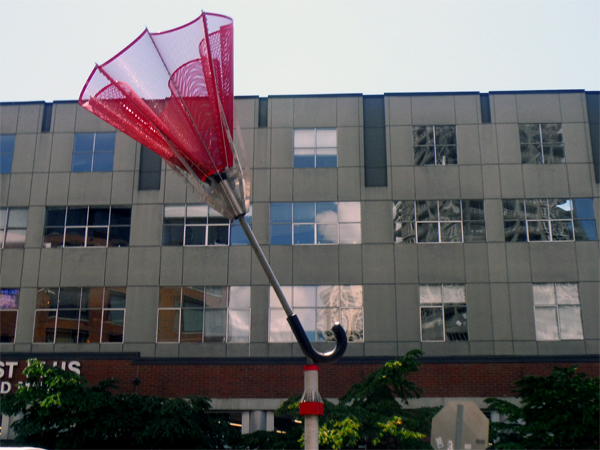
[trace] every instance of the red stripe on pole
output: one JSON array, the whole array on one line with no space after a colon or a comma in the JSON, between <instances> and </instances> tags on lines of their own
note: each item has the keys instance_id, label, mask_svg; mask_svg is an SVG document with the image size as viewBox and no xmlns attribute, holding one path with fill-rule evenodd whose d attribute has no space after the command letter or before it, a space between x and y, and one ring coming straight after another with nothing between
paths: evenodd
<instances>
[{"instance_id":1,"label":"red stripe on pole","mask_svg":"<svg viewBox=\"0 0 600 450\"><path fill-rule=\"evenodd\" d=\"M318 402L301 402L299 406L299 413L301 416L308 415L324 415L324 403Z\"/></svg>"},{"instance_id":2,"label":"red stripe on pole","mask_svg":"<svg viewBox=\"0 0 600 450\"><path fill-rule=\"evenodd\" d=\"M309 371L311 370L318 371L318 365L305 365L304 367L304 371Z\"/></svg>"}]
</instances>

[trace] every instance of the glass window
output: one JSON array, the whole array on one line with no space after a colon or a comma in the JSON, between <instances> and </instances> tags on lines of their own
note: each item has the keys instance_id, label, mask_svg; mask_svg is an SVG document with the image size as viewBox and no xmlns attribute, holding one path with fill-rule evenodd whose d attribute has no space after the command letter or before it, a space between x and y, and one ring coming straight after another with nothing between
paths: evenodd
<instances>
[{"instance_id":1,"label":"glass window","mask_svg":"<svg viewBox=\"0 0 600 450\"><path fill-rule=\"evenodd\" d=\"M331 167L337 167L337 129L328 129L314 128L312 129L298 129L294 130L294 168L300 168Z\"/></svg>"},{"instance_id":2,"label":"glass window","mask_svg":"<svg viewBox=\"0 0 600 450\"><path fill-rule=\"evenodd\" d=\"M163 245L176 246L235 245L250 245L247 237L238 219L231 221L212 208L207 205L198 205L165 205L163 224ZM252 205L245 217L248 224L252 227Z\"/></svg>"},{"instance_id":3,"label":"glass window","mask_svg":"<svg viewBox=\"0 0 600 450\"><path fill-rule=\"evenodd\" d=\"M565 163L565 152L562 131L562 124L540 124L519 124L519 134L522 162L525 164L542 164Z\"/></svg>"},{"instance_id":4,"label":"glass window","mask_svg":"<svg viewBox=\"0 0 600 450\"><path fill-rule=\"evenodd\" d=\"M505 236L505 242L562 241L597 241L597 232L592 199L577 199L554 198L550 199L503 199L503 209Z\"/></svg>"},{"instance_id":5,"label":"glass window","mask_svg":"<svg viewBox=\"0 0 600 450\"><path fill-rule=\"evenodd\" d=\"M452 285L419 285L420 301L421 327L421 341L468 341L467 305L464 285Z\"/></svg>"},{"instance_id":6,"label":"glass window","mask_svg":"<svg viewBox=\"0 0 600 450\"><path fill-rule=\"evenodd\" d=\"M24 247L25 243L28 218L28 208L0 208L0 247L5 248Z\"/></svg>"},{"instance_id":7,"label":"glass window","mask_svg":"<svg viewBox=\"0 0 600 450\"><path fill-rule=\"evenodd\" d=\"M128 246L130 237L131 207L85 207L50 207L46 209L46 217L44 231L44 244L45 248L56 247L115 247Z\"/></svg>"},{"instance_id":8,"label":"glass window","mask_svg":"<svg viewBox=\"0 0 600 450\"><path fill-rule=\"evenodd\" d=\"M548 283L546 284L533 284L533 292L536 334L536 339L540 341L545 340L583 340L583 335L582 322L578 288L578 284L574 283Z\"/></svg>"},{"instance_id":9,"label":"glass window","mask_svg":"<svg viewBox=\"0 0 600 450\"><path fill-rule=\"evenodd\" d=\"M270 245L354 244L361 243L361 229L360 202L297 202L295 203L271 203L270 230Z\"/></svg>"},{"instance_id":10,"label":"glass window","mask_svg":"<svg viewBox=\"0 0 600 450\"><path fill-rule=\"evenodd\" d=\"M283 293L290 304L294 312L299 318L304 328L308 338L312 342L322 342L335 340L331 329L336 322L341 323L347 334L349 342L363 342L364 336L363 294L362 286L340 286L326 285L324 286L282 286ZM287 320L286 315L272 287L270 293L269 328L269 342L273 343L282 342L296 342Z\"/></svg>"},{"instance_id":11,"label":"glass window","mask_svg":"<svg viewBox=\"0 0 600 450\"><path fill-rule=\"evenodd\" d=\"M190 286L188 287L160 287L159 306L157 316L157 342L173 343L188 342L211 342L248 343L250 339L250 286Z\"/></svg>"},{"instance_id":12,"label":"glass window","mask_svg":"<svg viewBox=\"0 0 600 450\"><path fill-rule=\"evenodd\" d=\"M396 243L436 243L485 242L486 236L484 204L483 200L438 200L415 201L401 201L393 203L394 233Z\"/></svg>"},{"instance_id":13,"label":"glass window","mask_svg":"<svg viewBox=\"0 0 600 450\"><path fill-rule=\"evenodd\" d=\"M14 343L16 330L18 309L19 305L20 289L0 289L0 342L5 343Z\"/></svg>"},{"instance_id":14,"label":"glass window","mask_svg":"<svg viewBox=\"0 0 600 450\"><path fill-rule=\"evenodd\" d=\"M457 164L456 126L451 125L434 125L430 126L413 126L413 144L415 165L442 165Z\"/></svg>"},{"instance_id":15,"label":"glass window","mask_svg":"<svg viewBox=\"0 0 600 450\"><path fill-rule=\"evenodd\" d=\"M13 158L15 142L15 135L4 135L0 135L0 173L11 173L12 167Z\"/></svg>"},{"instance_id":16,"label":"glass window","mask_svg":"<svg viewBox=\"0 0 600 450\"><path fill-rule=\"evenodd\" d=\"M33 343L92 343L123 342L126 293L126 287L85 287L81 288L43 288L38 290L35 317Z\"/></svg>"},{"instance_id":17,"label":"glass window","mask_svg":"<svg viewBox=\"0 0 600 450\"><path fill-rule=\"evenodd\" d=\"M75 133L74 139L72 159L72 172L79 172L113 171L113 165L116 133Z\"/></svg>"}]
</instances>

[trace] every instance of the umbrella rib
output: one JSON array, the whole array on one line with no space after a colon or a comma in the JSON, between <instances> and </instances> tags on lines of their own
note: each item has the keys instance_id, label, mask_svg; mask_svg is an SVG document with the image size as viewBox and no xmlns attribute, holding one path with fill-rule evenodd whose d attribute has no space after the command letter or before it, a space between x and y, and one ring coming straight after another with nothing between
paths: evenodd
<instances>
[{"instance_id":1,"label":"umbrella rib","mask_svg":"<svg viewBox=\"0 0 600 450\"><path fill-rule=\"evenodd\" d=\"M151 41L160 57L162 63L166 70L169 75L169 79L172 83L175 88L183 106L193 126L195 131L212 163L216 173L218 173L218 168L207 146L189 109L185 101L184 100L178 85L175 82L172 77L172 75L165 63L161 53L153 38L152 33L148 32ZM218 176L222 179L221 175Z\"/></svg>"}]
</instances>

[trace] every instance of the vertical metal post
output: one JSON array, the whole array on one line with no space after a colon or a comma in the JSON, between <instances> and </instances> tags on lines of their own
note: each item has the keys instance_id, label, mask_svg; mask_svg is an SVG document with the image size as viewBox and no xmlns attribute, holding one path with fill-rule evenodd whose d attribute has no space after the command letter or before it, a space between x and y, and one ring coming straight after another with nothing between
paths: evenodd
<instances>
[{"instance_id":1,"label":"vertical metal post","mask_svg":"<svg viewBox=\"0 0 600 450\"><path fill-rule=\"evenodd\" d=\"M463 442L463 434L464 412L464 405L458 403L457 408L456 425L455 436L455 440L454 444L456 449L462 449L463 447L462 440Z\"/></svg>"},{"instance_id":2,"label":"vertical metal post","mask_svg":"<svg viewBox=\"0 0 600 450\"><path fill-rule=\"evenodd\" d=\"M299 413L304 419L304 430L305 450L318 450L319 446L319 422L318 417L324 414L324 405L321 397L318 391L318 366L312 363L311 359L307 358L308 363L304 368L304 393L300 401L299 408Z\"/></svg>"}]
</instances>

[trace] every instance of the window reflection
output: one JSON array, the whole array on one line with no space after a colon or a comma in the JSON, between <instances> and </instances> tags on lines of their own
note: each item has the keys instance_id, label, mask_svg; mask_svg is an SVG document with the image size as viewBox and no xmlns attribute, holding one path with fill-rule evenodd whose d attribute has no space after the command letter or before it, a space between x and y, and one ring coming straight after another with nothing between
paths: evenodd
<instances>
[{"instance_id":1,"label":"window reflection","mask_svg":"<svg viewBox=\"0 0 600 450\"><path fill-rule=\"evenodd\" d=\"M246 343L250 341L250 286L188 286L186 287L161 287L157 317L158 322L157 331L157 342L173 343L184 342L213 342Z\"/></svg>"},{"instance_id":2,"label":"window reflection","mask_svg":"<svg viewBox=\"0 0 600 450\"><path fill-rule=\"evenodd\" d=\"M484 206L483 200L428 200L426 201L401 201L394 203L393 208L395 243L420 243L485 242L486 236Z\"/></svg>"},{"instance_id":3,"label":"window reflection","mask_svg":"<svg viewBox=\"0 0 600 450\"><path fill-rule=\"evenodd\" d=\"M592 199L577 199L552 198L548 199L503 199L503 207L505 238L505 242L548 241L597 240L596 222L594 218L593 204ZM580 215L583 219L579 220Z\"/></svg>"},{"instance_id":4,"label":"window reflection","mask_svg":"<svg viewBox=\"0 0 600 450\"><path fill-rule=\"evenodd\" d=\"M421 341L468 341L468 330L467 309L465 287L464 285L419 285L421 324Z\"/></svg>"},{"instance_id":5,"label":"window reflection","mask_svg":"<svg viewBox=\"0 0 600 450\"><path fill-rule=\"evenodd\" d=\"M360 202L300 202L296 203L272 203L270 221L270 245L276 245L353 244L361 243Z\"/></svg>"},{"instance_id":6,"label":"window reflection","mask_svg":"<svg viewBox=\"0 0 600 450\"><path fill-rule=\"evenodd\" d=\"M283 286L282 289L286 298L293 310L299 317L308 337L311 342L331 341L335 339L331 329L336 322L340 322L344 328L350 342L363 342L363 295L362 286L322 285L324 286ZM287 322L285 313L272 287L270 293L270 303L269 342L294 342L294 338Z\"/></svg>"},{"instance_id":7,"label":"window reflection","mask_svg":"<svg viewBox=\"0 0 600 450\"><path fill-rule=\"evenodd\" d=\"M536 334L537 340L579 340L583 339L583 334L581 313L578 286L576 283L549 283L545 284L533 284L533 294L536 330Z\"/></svg>"},{"instance_id":8,"label":"window reflection","mask_svg":"<svg viewBox=\"0 0 600 450\"><path fill-rule=\"evenodd\" d=\"M111 287L99 288L45 288L38 291L36 307L33 342L59 342L82 343L123 342L126 293L126 287Z\"/></svg>"}]
</instances>

